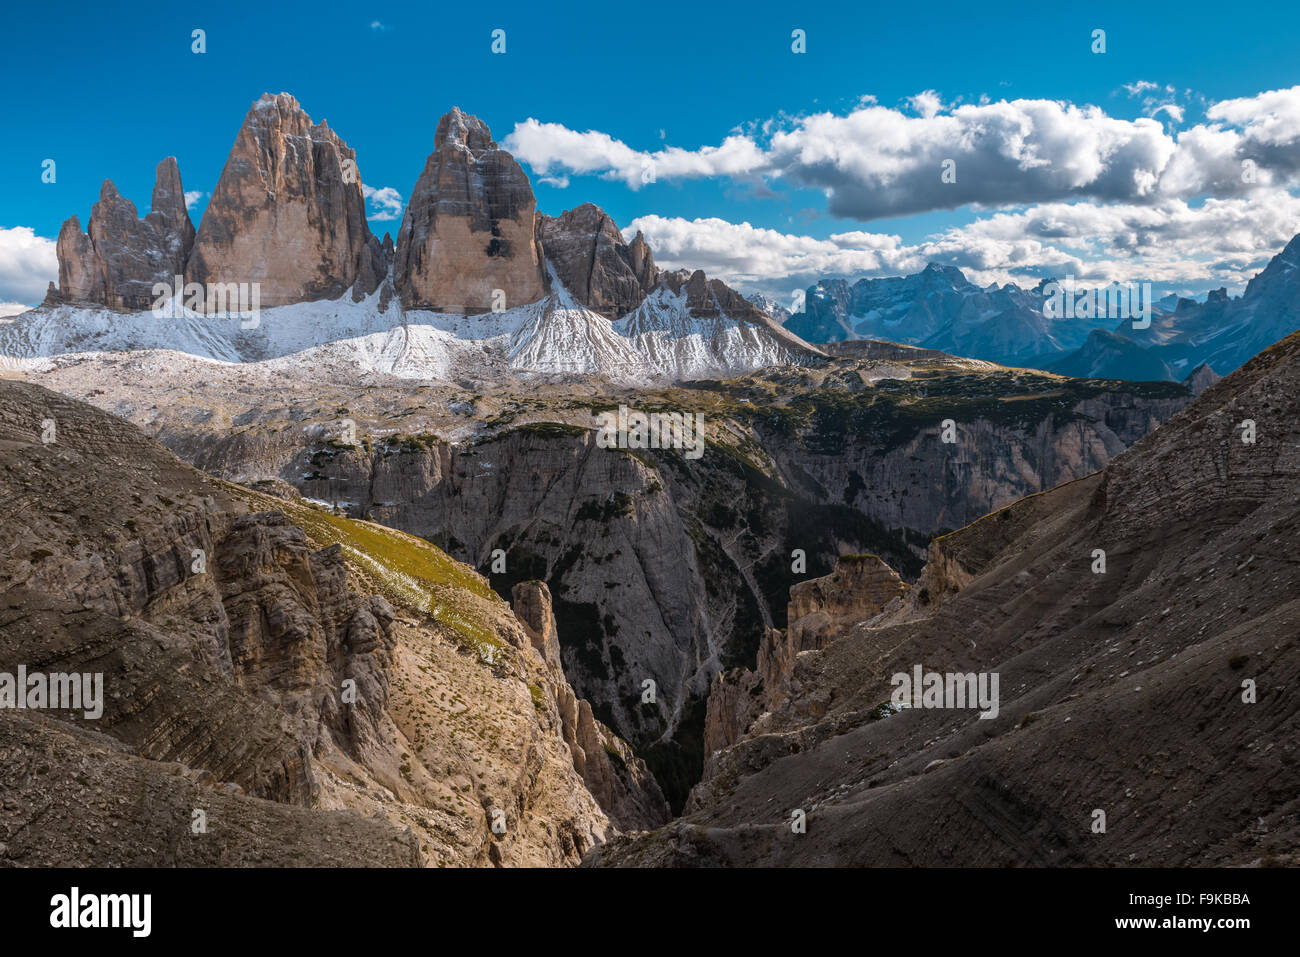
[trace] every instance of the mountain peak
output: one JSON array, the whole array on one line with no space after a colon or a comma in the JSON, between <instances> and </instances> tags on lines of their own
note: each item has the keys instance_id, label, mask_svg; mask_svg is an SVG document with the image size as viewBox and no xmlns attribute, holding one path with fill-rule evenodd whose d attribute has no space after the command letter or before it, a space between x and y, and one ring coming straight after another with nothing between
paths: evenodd
<instances>
[{"instance_id":1,"label":"mountain peak","mask_svg":"<svg viewBox=\"0 0 1300 957\"><path fill-rule=\"evenodd\" d=\"M369 231L355 153L326 123L316 124L290 93L267 94L255 101L244 120L201 220L185 270L186 281L201 283L259 283L260 304L265 307L340 296L360 281L359 292L371 292L388 266L377 262L379 244Z\"/></svg>"},{"instance_id":2,"label":"mountain peak","mask_svg":"<svg viewBox=\"0 0 1300 957\"><path fill-rule=\"evenodd\" d=\"M547 282L536 232L536 201L527 176L511 154L498 148L484 122L454 106L438 123L433 149L413 190L399 229L393 278L403 306L469 314L491 311L502 294L508 308L536 301L547 293Z\"/></svg>"},{"instance_id":3,"label":"mountain peak","mask_svg":"<svg viewBox=\"0 0 1300 957\"><path fill-rule=\"evenodd\" d=\"M122 195L110 179L104 180L85 233L81 231L79 219L75 215L63 223L56 245L59 268L59 300L66 302L91 302L119 310L147 309L153 302L152 288L155 282L169 282L183 269L193 241L194 230L184 206L184 198L177 161L170 156L157 165L151 212L140 220L135 204Z\"/></svg>"},{"instance_id":4,"label":"mountain peak","mask_svg":"<svg viewBox=\"0 0 1300 957\"><path fill-rule=\"evenodd\" d=\"M612 218L597 205L587 202L553 217L538 214L537 234L547 261L563 285L579 302L609 319L620 318L635 309L658 282L659 273L649 246L640 232L628 244Z\"/></svg>"},{"instance_id":5,"label":"mountain peak","mask_svg":"<svg viewBox=\"0 0 1300 957\"><path fill-rule=\"evenodd\" d=\"M1279 254L1273 257L1263 270L1250 280L1242 298L1248 300L1271 294L1272 290L1286 298L1294 295L1290 290L1300 283L1300 234L1296 234Z\"/></svg>"},{"instance_id":6,"label":"mountain peak","mask_svg":"<svg viewBox=\"0 0 1300 957\"><path fill-rule=\"evenodd\" d=\"M454 106L439 121L435 135L435 152L446 147L460 147L477 153L489 150L497 150L498 146L492 139L489 127L480 119Z\"/></svg>"}]
</instances>

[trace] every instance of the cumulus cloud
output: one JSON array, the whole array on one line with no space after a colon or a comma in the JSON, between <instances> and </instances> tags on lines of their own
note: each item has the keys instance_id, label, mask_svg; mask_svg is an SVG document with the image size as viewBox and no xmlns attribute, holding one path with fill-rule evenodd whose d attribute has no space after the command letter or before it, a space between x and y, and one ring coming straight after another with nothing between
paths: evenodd
<instances>
[{"instance_id":1,"label":"cumulus cloud","mask_svg":"<svg viewBox=\"0 0 1300 957\"><path fill-rule=\"evenodd\" d=\"M391 187L373 188L363 183L362 188L365 199L369 207L367 218L376 221L390 221L398 219L401 215L403 208L403 202L402 198L396 189Z\"/></svg>"},{"instance_id":2,"label":"cumulus cloud","mask_svg":"<svg viewBox=\"0 0 1300 957\"><path fill-rule=\"evenodd\" d=\"M659 179L686 179L719 176L743 177L763 166L763 152L751 138L738 134L728 135L720 146L707 146L695 151L672 147L652 152L637 151L604 133L593 131L579 132L555 123L545 123L529 118L516 126L503 143L504 148L528 164L541 176L556 176L565 171L578 175L597 173L608 179L621 180L634 190Z\"/></svg>"},{"instance_id":3,"label":"cumulus cloud","mask_svg":"<svg viewBox=\"0 0 1300 957\"><path fill-rule=\"evenodd\" d=\"M193 210L199 201L206 194L202 191L185 191L184 198L187 210Z\"/></svg>"},{"instance_id":4,"label":"cumulus cloud","mask_svg":"<svg viewBox=\"0 0 1300 957\"><path fill-rule=\"evenodd\" d=\"M1236 291L1300 230L1300 199L1280 190L1269 194L1207 201L1197 206L1178 199L1155 205L1068 203L1040 204L1018 212L1001 213L906 244L895 234L850 230L821 239L712 218L694 220L646 215L629 223L624 235L643 231L658 263L666 268L700 268L745 290L780 296L834 275L852 278L899 275L918 271L931 261L959 267L977 284L1014 282L1022 286L1034 286L1041 278L1071 275L1088 282L1151 281L1168 290L1183 291L1226 285Z\"/></svg>"},{"instance_id":5,"label":"cumulus cloud","mask_svg":"<svg viewBox=\"0 0 1300 957\"><path fill-rule=\"evenodd\" d=\"M604 132L576 130L531 118L517 124L503 145L542 176L595 174L639 189L653 182L708 177L782 182L823 192L830 215L864 220L972 206L983 208L1077 200L1153 204L1210 194L1235 197L1263 187L1295 185L1300 179L1300 86L1209 105L1205 122L1180 131L1186 113L1169 86L1150 99L1149 115L1130 120L1109 116L1102 108L1044 99L1015 99L947 106L930 90L909 99L910 113L865 99L845 116L826 112L760 124L754 133L734 131L715 146L637 150ZM1136 96L1157 89L1147 80L1129 86ZM1246 160L1255 166L1250 175L1242 175Z\"/></svg>"},{"instance_id":6,"label":"cumulus cloud","mask_svg":"<svg viewBox=\"0 0 1300 957\"><path fill-rule=\"evenodd\" d=\"M37 236L31 227L0 228L0 302L36 304L43 300L49 282L58 280L58 269L55 240Z\"/></svg>"}]
</instances>

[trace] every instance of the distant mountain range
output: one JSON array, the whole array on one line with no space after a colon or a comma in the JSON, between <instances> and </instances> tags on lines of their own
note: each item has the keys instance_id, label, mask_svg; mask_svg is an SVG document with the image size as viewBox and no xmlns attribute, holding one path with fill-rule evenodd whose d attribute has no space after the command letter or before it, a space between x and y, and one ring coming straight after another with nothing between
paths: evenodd
<instances>
[{"instance_id":1,"label":"distant mountain range","mask_svg":"<svg viewBox=\"0 0 1300 957\"><path fill-rule=\"evenodd\" d=\"M1066 375L1137 380L1182 380L1203 364L1222 376L1300 327L1300 239L1295 238L1249 283L1242 297L1232 298L1221 288L1203 300L1166 296L1151 303L1149 328L1140 328L1141 321L1109 315L1067 318L1047 316L1045 306L1051 292L1048 279L1030 290L1011 284L981 288L968 281L959 269L934 263L910 276L860 280L826 279L807 289L805 310L786 319L786 328L809 342L824 344L857 339L883 339L1001 363L1042 369ZM1107 289L1096 290L1097 299L1104 299Z\"/></svg>"}]
</instances>

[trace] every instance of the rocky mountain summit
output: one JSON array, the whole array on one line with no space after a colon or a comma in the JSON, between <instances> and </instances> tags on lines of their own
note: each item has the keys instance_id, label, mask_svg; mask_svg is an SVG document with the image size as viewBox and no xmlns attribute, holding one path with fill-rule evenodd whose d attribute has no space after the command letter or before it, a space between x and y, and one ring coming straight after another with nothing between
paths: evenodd
<instances>
[{"instance_id":1,"label":"rocky mountain summit","mask_svg":"<svg viewBox=\"0 0 1300 957\"><path fill-rule=\"evenodd\" d=\"M263 308L318 299L334 299L353 288L359 297L374 292L388 271L385 249L369 230L355 152L324 122L316 125L290 94L264 95L249 110L203 216L185 273L187 283L260 283Z\"/></svg>"},{"instance_id":2,"label":"rocky mountain summit","mask_svg":"<svg viewBox=\"0 0 1300 957\"><path fill-rule=\"evenodd\" d=\"M1218 374L1230 373L1262 350L1300 328L1300 234L1251 279L1240 297L1230 297L1226 289L1212 290L1203 302L1180 298L1175 308L1156 317L1149 328L1135 328L1132 322L1124 322L1116 328L1154 358L1168 364L1177 375L1187 375L1199 365L1208 365Z\"/></svg>"},{"instance_id":3,"label":"rocky mountain summit","mask_svg":"<svg viewBox=\"0 0 1300 957\"><path fill-rule=\"evenodd\" d=\"M617 319L633 311L658 283L659 273L648 245L639 230L630 243L624 241L622 234L612 219L594 204L585 203L556 217L538 215L537 236L549 264L566 289L583 305L608 319Z\"/></svg>"},{"instance_id":4,"label":"rocky mountain summit","mask_svg":"<svg viewBox=\"0 0 1300 957\"><path fill-rule=\"evenodd\" d=\"M1222 379L1207 363L1201 363L1184 379L1183 384L1198 396L1210 387Z\"/></svg>"},{"instance_id":5,"label":"rocky mountain summit","mask_svg":"<svg viewBox=\"0 0 1300 957\"><path fill-rule=\"evenodd\" d=\"M852 284L842 279L823 280L807 290L804 311L793 315L786 323L790 331L811 342L823 343L864 338L889 340L1007 364L1038 366L1038 357L1059 355L1082 344L1092 329L1115 326L1115 321L1088 319L1053 320L1044 316L1044 282L1035 289L1023 289L1013 284L983 288L973 285L958 268L931 262L923 271L907 276L860 280Z\"/></svg>"},{"instance_id":6,"label":"rocky mountain summit","mask_svg":"<svg viewBox=\"0 0 1300 957\"><path fill-rule=\"evenodd\" d=\"M176 160L170 157L159 164L151 213L139 222L133 205L107 180L91 215L89 235L81 233L76 216L64 223L57 246L61 280L46 302L95 304L126 313L149 309L158 298L151 290L156 281L175 287L177 275L203 286L258 283L261 308L338 297L351 289L358 300L374 291L387 273L392 250L369 233L355 153L324 123L315 125L293 96L266 94L249 109L197 231L189 221Z\"/></svg>"},{"instance_id":7,"label":"rocky mountain summit","mask_svg":"<svg viewBox=\"0 0 1300 957\"><path fill-rule=\"evenodd\" d=\"M397 239L393 278L404 308L472 314L533 302L547 294L541 248L535 236L536 203L528 178L514 158L493 141L487 125L455 107L438 122L433 151L412 191ZM494 290L499 290L505 300L494 304Z\"/></svg>"},{"instance_id":8,"label":"rocky mountain summit","mask_svg":"<svg viewBox=\"0 0 1300 957\"><path fill-rule=\"evenodd\" d=\"M1137 381L1167 381L1176 379L1173 369L1160 358L1120 333L1098 329L1092 331L1082 347L1046 364L1048 369L1059 374L1078 377L1119 378Z\"/></svg>"},{"instance_id":9,"label":"rocky mountain summit","mask_svg":"<svg viewBox=\"0 0 1300 957\"><path fill-rule=\"evenodd\" d=\"M1149 328L1132 315L1110 309L1111 286L1089 291L1108 307L1068 318L1044 315L1049 288L1047 279L1030 290L1013 285L976 287L955 267L931 263L922 271L908 276L866 279L851 283L843 279L825 279L807 290L805 310L784 319L787 329L830 352L836 344L857 339L882 339L1008 364L1039 368L1070 376L1179 381L1200 365L1209 365L1220 373L1231 371L1268 346L1300 328L1300 239L1298 235L1249 283L1242 297L1230 298L1226 289L1211 291L1203 300L1166 296L1151 303ZM1074 294L1090 292L1079 286Z\"/></svg>"},{"instance_id":10,"label":"rocky mountain summit","mask_svg":"<svg viewBox=\"0 0 1300 957\"><path fill-rule=\"evenodd\" d=\"M188 216L178 166L173 156L158 163L150 213L138 220L135 205L120 195L111 180L104 181L98 202L92 207L88 233L83 233L76 215L64 222L58 238L59 286L51 288L46 302L94 302L119 310L147 310L154 301L153 284L161 281L173 286L176 276L182 274L195 241L195 229Z\"/></svg>"},{"instance_id":11,"label":"rocky mountain summit","mask_svg":"<svg viewBox=\"0 0 1300 957\"><path fill-rule=\"evenodd\" d=\"M684 817L663 828L593 849L586 861L593 865L752 866L1296 866L1300 834L1296 774L1300 709L1292 689L1300 674L1296 564L1284 547L1300 533L1300 338L1297 333L1257 356L1097 473L1018 501L930 544L927 565L912 589L881 589L875 604L865 603L848 568L813 586L825 618L826 638L783 659L777 682L784 693L770 698L772 677L738 674L715 681L709 707L712 753ZM897 697L898 681L918 669L944 676L998 678L999 693L986 709L968 701Z\"/></svg>"}]
</instances>

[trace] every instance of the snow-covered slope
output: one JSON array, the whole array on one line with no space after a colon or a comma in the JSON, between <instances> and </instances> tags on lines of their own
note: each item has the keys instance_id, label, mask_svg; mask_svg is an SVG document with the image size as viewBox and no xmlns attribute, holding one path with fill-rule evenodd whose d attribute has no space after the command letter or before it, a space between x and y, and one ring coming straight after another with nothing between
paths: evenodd
<instances>
[{"instance_id":1,"label":"snow-covered slope","mask_svg":"<svg viewBox=\"0 0 1300 957\"><path fill-rule=\"evenodd\" d=\"M740 375L761 368L807 361L807 345L774 324L770 326L726 317L698 317L688 310L685 297L661 285L647 296L638 308L613 324L614 329L629 340L636 352L645 357L652 373L679 380Z\"/></svg>"},{"instance_id":2,"label":"snow-covered slope","mask_svg":"<svg viewBox=\"0 0 1300 957\"><path fill-rule=\"evenodd\" d=\"M394 297L381 310L379 290L359 303L348 297L262 309L255 325L248 319L206 316L177 307L167 317L64 305L43 306L0 324L0 368L41 368L56 358L158 350L218 363L258 363L279 372L341 376L379 373L419 379L447 379L460 372L512 371L519 374L594 375L629 384L737 375L768 366L807 360L802 342L778 327L727 318L694 317L682 297L660 287L632 314L613 322L582 306L553 278L554 292L541 300L498 313L467 316L401 309Z\"/></svg>"}]
</instances>

